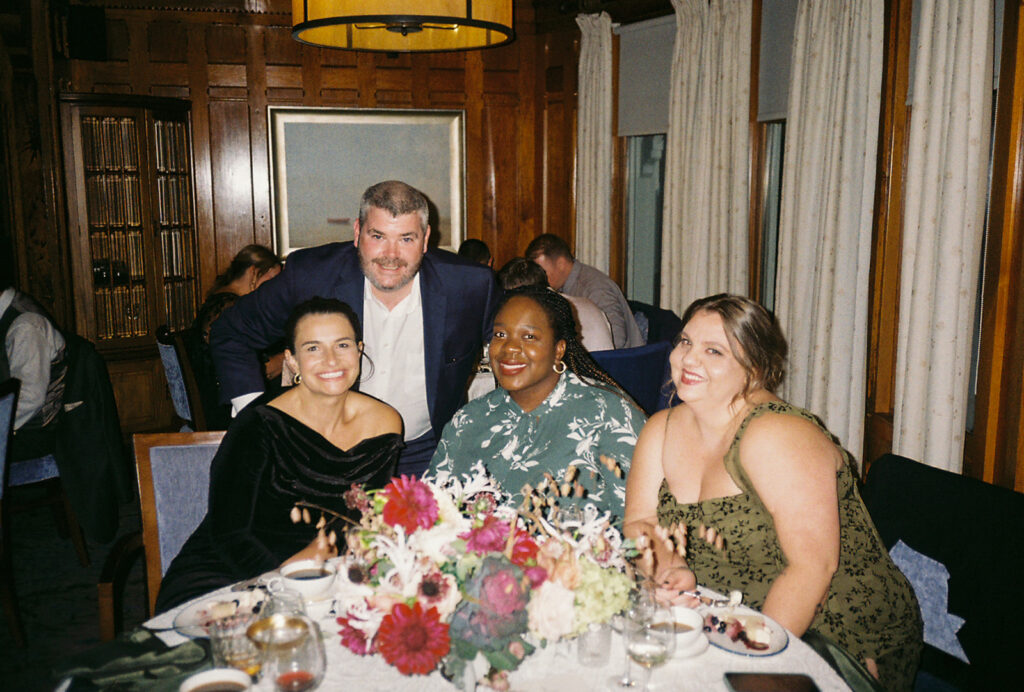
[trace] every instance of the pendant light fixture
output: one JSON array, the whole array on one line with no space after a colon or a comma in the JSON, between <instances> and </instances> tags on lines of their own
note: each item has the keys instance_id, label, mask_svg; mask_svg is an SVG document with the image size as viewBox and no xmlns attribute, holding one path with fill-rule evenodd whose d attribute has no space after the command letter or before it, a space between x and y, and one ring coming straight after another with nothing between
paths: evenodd
<instances>
[{"instance_id":1,"label":"pendant light fixture","mask_svg":"<svg viewBox=\"0 0 1024 692\"><path fill-rule=\"evenodd\" d=\"M354 50L394 53L465 50L501 45L513 39L512 0L293 0L293 38L311 45Z\"/></svg>"}]
</instances>

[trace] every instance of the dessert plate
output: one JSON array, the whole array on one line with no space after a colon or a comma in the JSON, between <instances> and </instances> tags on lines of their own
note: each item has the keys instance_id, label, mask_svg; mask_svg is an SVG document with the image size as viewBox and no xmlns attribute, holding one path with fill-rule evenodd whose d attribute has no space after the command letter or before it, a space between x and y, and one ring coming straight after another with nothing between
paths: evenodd
<instances>
[{"instance_id":1,"label":"dessert plate","mask_svg":"<svg viewBox=\"0 0 1024 692\"><path fill-rule=\"evenodd\" d=\"M175 617L173 623L174 630L183 636L193 638L207 636L205 624L211 620L241 612L258 612L267 594L261 590L247 592L225 593L217 597L205 598L195 602L182 609Z\"/></svg>"},{"instance_id":2,"label":"dessert plate","mask_svg":"<svg viewBox=\"0 0 1024 692\"><path fill-rule=\"evenodd\" d=\"M735 654L758 657L774 655L784 650L788 645L788 634L785 628L771 618L744 607L723 607L719 608L707 608L703 612L721 617L727 617L733 615L756 615L764 619L770 635L767 649L750 649L742 640L733 640L727 635L714 628L709 631L705 628L705 634L712 645Z\"/></svg>"}]
</instances>

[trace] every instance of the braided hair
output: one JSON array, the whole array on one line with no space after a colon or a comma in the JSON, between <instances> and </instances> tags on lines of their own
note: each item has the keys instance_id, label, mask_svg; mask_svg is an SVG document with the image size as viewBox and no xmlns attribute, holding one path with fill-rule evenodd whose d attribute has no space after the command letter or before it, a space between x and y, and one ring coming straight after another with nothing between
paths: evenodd
<instances>
[{"instance_id":1,"label":"braided hair","mask_svg":"<svg viewBox=\"0 0 1024 692\"><path fill-rule=\"evenodd\" d=\"M616 394L635 404L622 388L594 359L580 341L575 318L571 304L559 293L545 286L528 285L505 292L498 305L498 312L514 297L525 297L531 299L543 310L554 332L555 340L563 340L566 345L562 360L573 373L589 383Z\"/></svg>"}]
</instances>

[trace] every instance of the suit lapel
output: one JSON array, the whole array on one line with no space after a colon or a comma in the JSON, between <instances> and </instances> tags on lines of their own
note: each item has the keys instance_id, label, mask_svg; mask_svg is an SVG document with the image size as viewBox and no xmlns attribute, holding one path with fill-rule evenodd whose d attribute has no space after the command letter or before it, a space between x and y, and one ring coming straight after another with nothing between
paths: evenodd
<instances>
[{"instance_id":1,"label":"suit lapel","mask_svg":"<svg viewBox=\"0 0 1024 692\"><path fill-rule=\"evenodd\" d=\"M442 289L441 279L428 253L423 259L420 270L421 301L422 305L427 399L432 421L433 421L437 395L437 380L443 366L445 323L447 311L447 298Z\"/></svg>"},{"instance_id":2,"label":"suit lapel","mask_svg":"<svg viewBox=\"0 0 1024 692\"><path fill-rule=\"evenodd\" d=\"M339 266L336 275L336 281L334 293L335 297L346 303L355 311L361 322L364 322L363 307L364 283L364 276L359 265L357 250L354 246L350 246Z\"/></svg>"}]
</instances>

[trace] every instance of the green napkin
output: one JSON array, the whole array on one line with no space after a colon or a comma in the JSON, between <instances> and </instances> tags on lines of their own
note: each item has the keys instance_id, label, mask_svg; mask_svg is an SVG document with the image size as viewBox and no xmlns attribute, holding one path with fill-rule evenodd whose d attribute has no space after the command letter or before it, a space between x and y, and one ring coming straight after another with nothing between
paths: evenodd
<instances>
[{"instance_id":1,"label":"green napkin","mask_svg":"<svg viewBox=\"0 0 1024 692\"><path fill-rule=\"evenodd\" d=\"M176 690L182 680L194 673L211 667L207 640L191 640L174 647L169 647L151 632L142 628L122 634L114 640L97 646L75 655L57 665L54 670L55 677L62 679L69 677L74 680L68 691L80 689L130 690Z\"/></svg>"}]
</instances>

